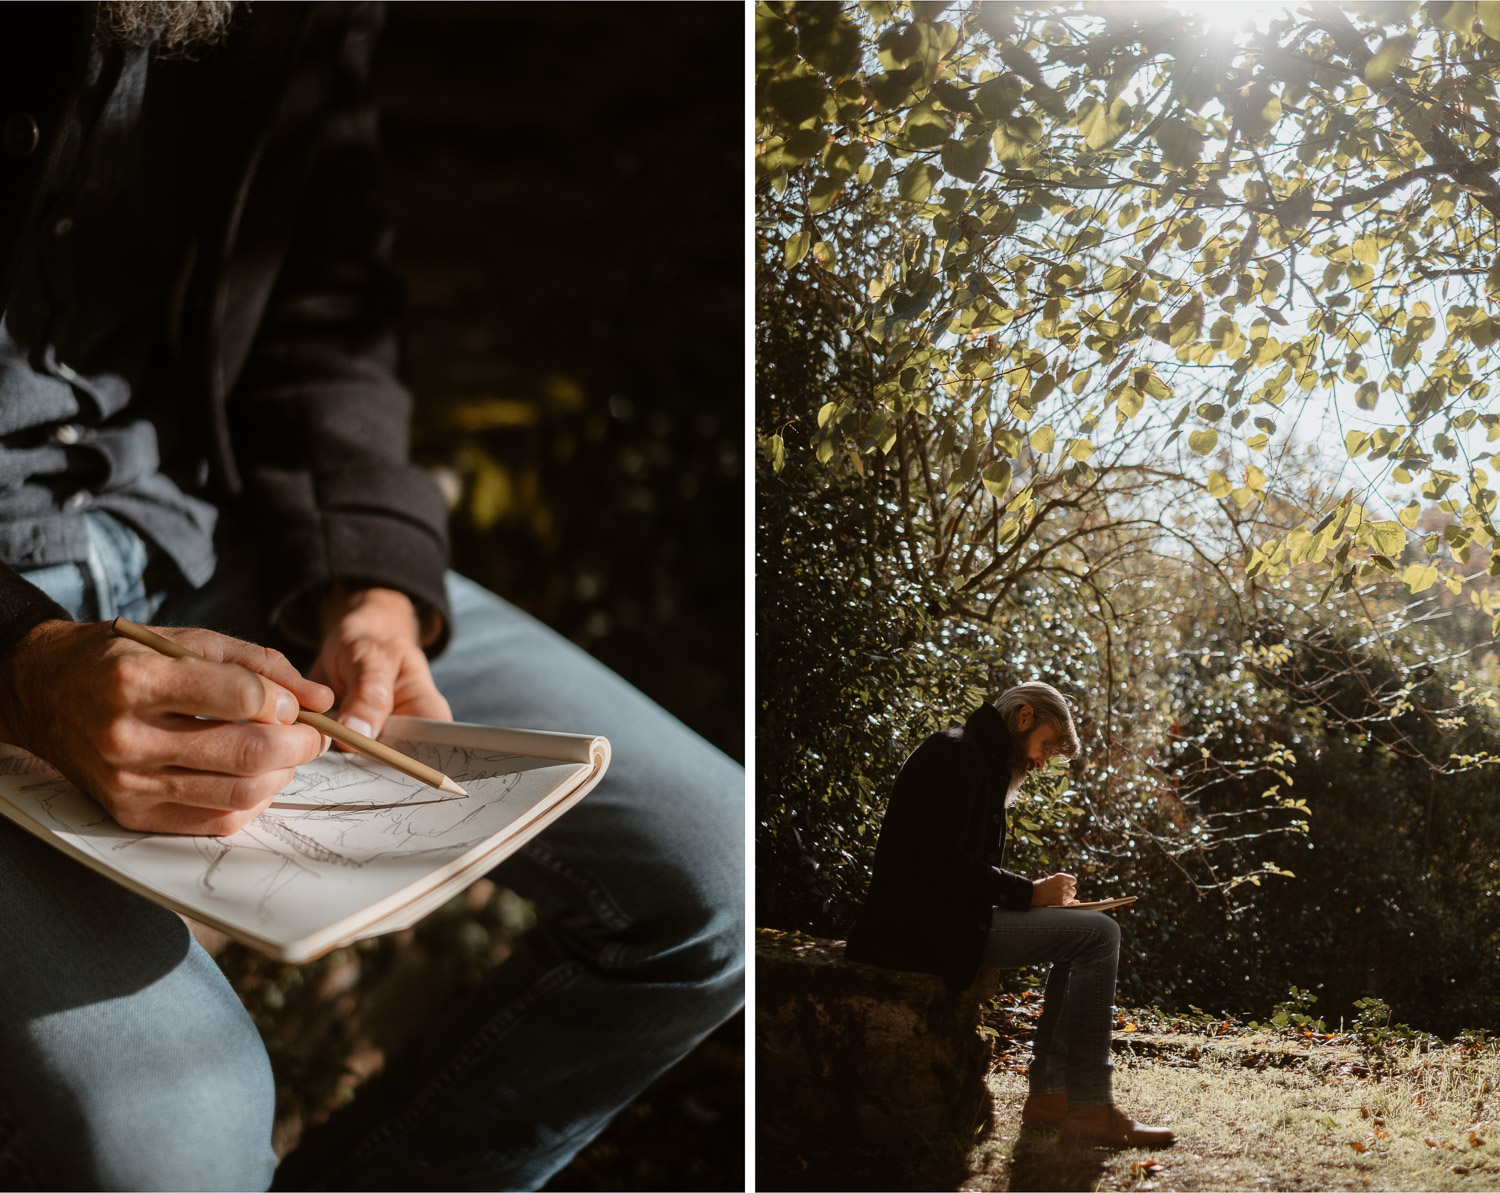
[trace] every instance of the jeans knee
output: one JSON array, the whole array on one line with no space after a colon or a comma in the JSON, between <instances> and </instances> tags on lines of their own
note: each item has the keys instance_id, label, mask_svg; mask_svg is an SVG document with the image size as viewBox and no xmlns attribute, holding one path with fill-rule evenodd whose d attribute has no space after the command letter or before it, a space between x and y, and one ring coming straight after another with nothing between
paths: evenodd
<instances>
[{"instance_id":1,"label":"jeans knee","mask_svg":"<svg viewBox=\"0 0 1500 1193\"><path fill-rule=\"evenodd\" d=\"M150 1096L109 1099L109 1104L88 1106L85 1114L90 1126L99 1187L125 1189L267 1189L277 1164L271 1142L276 1093L266 1058L257 1042L255 1049L228 1047L216 1055L165 1055L141 1084Z\"/></svg>"},{"instance_id":2,"label":"jeans knee","mask_svg":"<svg viewBox=\"0 0 1500 1193\"><path fill-rule=\"evenodd\" d=\"M1118 923L1110 916L1101 912L1080 912L1079 914L1088 916L1088 929L1093 951L1102 956L1115 956L1118 952L1121 940L1121 933Z\"/></svg>"},{"instance_id":3,"label":"jeans knee","mask_svg":"<svg viewBox=\"0 0 1500 1193\"><path fill-rule=\"evenodd\" d=\"M707 986L737 982L743 975L745 960L746 918L742 851L736 850L722 854L706 853L675 859L644 919L654 939L648 949L654 961L666 963L685 981Z\"/></svg>"},{"instance_id":4,"label":"jeans knee","mask_svg":"<svg viewBox=\"0 0 1500 1193\"><path fill-rule=\"evenodd\" d=\"M68 1153L55 1153L49 1165L79 1175L81 1187L129 1189L266 1189L276 1165L271 1141L276 1095L268 1059L256 1030L206 954L198 950L154 992L143 991L101 1016L88 1006L58 1016L57 1031L36 1036L50 1054L57 1085L65 1092L66 1116L81 1127Z\"/></svg>"}]
</instances>

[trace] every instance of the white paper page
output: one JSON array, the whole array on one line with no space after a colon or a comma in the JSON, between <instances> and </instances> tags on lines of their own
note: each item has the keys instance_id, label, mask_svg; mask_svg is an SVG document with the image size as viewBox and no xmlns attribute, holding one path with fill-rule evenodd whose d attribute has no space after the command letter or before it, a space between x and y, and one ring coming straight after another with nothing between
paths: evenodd
<instances>
[{"instance_id":1,"label":"white paper page","mask_svg":"<svg viewBox=\"0 0 1500 1193\"><path fill-rule=\"evenodd\" d=\"M468 797L449 796L363 756L331 752L300 769L269 810L235 835L221 838L142 834L121 828L99 806L39 760L15 750L0 756L0 793L15 811L49 833L83 861L94 859L191 916L267 944L273 954L316 955L318 942L358 936L351 919L363 924L386 916L488 853L513 830L534 824L544 810L571 795L597 768L589 763L552 761L461 746L394 740L388 743L449 775L468 790Z\"/></svg>"}]
</instances>

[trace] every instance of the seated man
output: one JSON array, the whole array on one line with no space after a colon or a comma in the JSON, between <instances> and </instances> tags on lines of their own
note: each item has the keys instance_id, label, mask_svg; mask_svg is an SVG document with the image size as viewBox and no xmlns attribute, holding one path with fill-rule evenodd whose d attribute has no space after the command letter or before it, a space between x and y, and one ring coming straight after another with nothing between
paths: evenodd
<instances>
[{"instance_id":1,"label":"seated man","mask_svg":"<svg viewBox=\"0 0 1500 1193\"><path fill-rule=\"evenodd\" d=\"M262 812L293 771L327 744L293 719L299 702L376 735L392 713L598 733L612 739L615 760L601 786L494 875L538 905L539 924L479 988L277 1169L270 1141L275 1096L265 1052L237 997L180 921L0 820L0 1187L162 1189L379 1188L529 1188L543 1185L618 1110L743 1002L743 771L586 654L446 567L445 507L435 484L406 458L410 398L395 376L397 306L367 77L379 12L371 5L120 0L98 4L9 4L0 11L0 739L47 758L128 827L157 832L230 833ZM215 660L189 669L108 633L115 614L154 624ZM306 675L262 644L276 639L313 661Z\"/></svg>"},{"instance_id":2,"label":"seated man","mask_svg":"<svg viewBox=\"0 0 1500 1193\"><path fill-rule=\"evenodd\" d=\"M868 899L847 943L849 957L888 967L937 973L955 990L971 984L979 968L1050 964L1022 1121L1025 1125L1056 1126L1065 1136L1108 1146L1168 1146L1175 1140L1170 1130L1144 1126L1118 1110L1112 1103L1110 1045L1120 935L1116 922L1103 912L1062 909L1074 901L1075 878L1063 872L1033 881L1002 868L1007 832L1006 813L1028 770L1043 768L1052 756L1076 757L1080 747L1067 702L1051 685L1034 681L1013 687L977 709L964 724L929 737L905 762L896 782L880 834Z\"/></svg>"}]
</instances>

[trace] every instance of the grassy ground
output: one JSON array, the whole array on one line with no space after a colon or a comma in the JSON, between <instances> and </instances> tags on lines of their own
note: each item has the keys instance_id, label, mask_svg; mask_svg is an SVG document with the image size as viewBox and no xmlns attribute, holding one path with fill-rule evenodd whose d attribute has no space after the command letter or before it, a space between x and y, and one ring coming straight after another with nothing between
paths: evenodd
<instances>
[{"instance_id":1,"label":"grassy ground","mask_svg":"<svg viewBox=\"0 0 1500 1193\"><path fill-rule=\"evenodd\" d=\"M1493 1046L1445 1045L1423 1051L1401 1042L1371 1048L1352 1035L1251 1031L1231 1023L1191 1024L1125 1017L1115 1035L1116 1102L1140 1120L1173 1128L1179 1140L1172 1149L1111 1151L1063 1144L1053 1131L1020 1130L1019 1115L1026 1092L1026 1040L1037 1005L1034 999L1005 1000L995 1018L998 1060L989 1080L995 1108L991 1127L971 1154L963 1190L1500 1190L1500 1130L1491 1136L1491 1122L1500 1120L1500 1052Z\"/></svg>"}]
</instances>

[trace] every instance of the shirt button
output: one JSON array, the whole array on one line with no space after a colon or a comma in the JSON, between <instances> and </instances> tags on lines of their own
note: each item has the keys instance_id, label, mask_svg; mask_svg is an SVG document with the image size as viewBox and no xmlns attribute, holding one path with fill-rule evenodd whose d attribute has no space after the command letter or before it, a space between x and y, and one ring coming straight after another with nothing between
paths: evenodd
<instances>
[{"instance_id":1,"label":"shirt button","mask_svg":"<svg viewBox=\"0 0 1500 1193\"><path fill-rule=\"evenodd\" d=\"M88 500L88 494L84 491L78 491L68 498L65 504L68 509L76 509L84 505Z\"/></svg>"},{"instance_id":2,"label":"shirt button","mask_svg":"<svg viewBox=\"0 0 1500 1193\"><path fill-rule=\"evenodd\" d=\"M75 370L65 363L59 361L55 366L55 371L59 377L69 381L74 381L78 379L78 375Z\"/></svg>"},{"instance_id":3,"label":"shirt button","mask_svg":"<svg viewBox=\"0 0 1500 1193\"><path fill-rule=\"evenodd\" d=\"M66 235L72 230L74 223L72 217L64 216L57 221L53 226L53 234L60 237Z\"/></svg>"},{"instance_id":4,"label":"shirt button","mask_svg":"<svg viewBox=\"0 0 1500 1193\"><path fill-rule=\"evenodd\" d=\"M3 130L3 140L5 151L13 158L25 158L35 151L39 143L39 128L33 117L25 113L14 113L5 119Z\"/></svg>"},{"instance_id":5,"label":"shirt button","mask_svg":"<svg viewBox=\"0 0 1500 1193\"><path fill-rule=\"evenodd\" d=\"M73 445L78 443L80 438L80 430L76 425L64 424L55 428L54 435L57 441L66 445Z\"/></svg>"}]
</instances>

